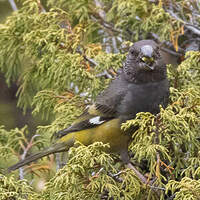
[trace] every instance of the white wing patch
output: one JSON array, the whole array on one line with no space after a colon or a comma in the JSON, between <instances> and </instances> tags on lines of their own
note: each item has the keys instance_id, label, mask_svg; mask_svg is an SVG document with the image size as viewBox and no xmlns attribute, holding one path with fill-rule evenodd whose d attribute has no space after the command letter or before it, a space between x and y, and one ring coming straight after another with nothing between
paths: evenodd
<instances>
[{"instance_id":1,"label":"white wing patch","mask_svg":"<svg viewBox=\"0 0 200 200\"><path fill-rule=\"evenodd\" d=\"M106 121L104 120L101 121L100 118L100 116L98 116L93 118L92 118L88 121L92 124L101 124Z\"/></svg>"}]
</instances>

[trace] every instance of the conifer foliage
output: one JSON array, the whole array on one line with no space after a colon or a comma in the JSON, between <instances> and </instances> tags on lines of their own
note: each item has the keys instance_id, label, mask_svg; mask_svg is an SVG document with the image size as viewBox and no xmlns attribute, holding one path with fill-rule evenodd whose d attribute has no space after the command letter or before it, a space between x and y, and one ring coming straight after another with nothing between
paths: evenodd
<instances>
[{"instance_id":1,"label":"conifer foliage","mask_svg":"<svg viewBox=\"0 0 200 200\"><path fill-rule=\"evenodd\" d=\"M35 0L20 1L20 8L6 19L5 23L0 25L0 70L5 75L8 86L15 81L18 85L18 105L25 113L28 108L32 108L32 114L36 116L40 115L50 121L48 126L38 126L36 133L30 133L27 126L21 129L5 130L4 126L0 126L0 200L17 199L23 200L28 199L54 199L58 200L93 199L153 199L198 200L200 196L200 54L200 27L199 15L200 9L199 0L181 1L111 0L50 0L46 2ZM50 138L53 133L70 125L76 117L80 115L84 108L94 100L98 93L104 89L112 78L116 76L117 72L122 65L130 44L138 40L149 38L159 42L163 51L169 54L168 77L170 81L170 103L166 109L161 108L161 112L155 116L149 113L138 113L135 119L130 120L122 125L122 129L126 129L132 125L140 127L133 134L131 143L129 147L132 163L136 168L147 180L146 184L142 183L134 171L127 169L118 161L118 157L104 152L103 148L108 148L108 144L95 143L87 147L80 144L77 148L70 148L69 153L43 159L10 174L5 173L5 168L30 154L39 150L50 143ZM45 182L45 186L39 187L41 181ZM38 192L38 188L43 191Z\"/></svg>"}]
</instances>

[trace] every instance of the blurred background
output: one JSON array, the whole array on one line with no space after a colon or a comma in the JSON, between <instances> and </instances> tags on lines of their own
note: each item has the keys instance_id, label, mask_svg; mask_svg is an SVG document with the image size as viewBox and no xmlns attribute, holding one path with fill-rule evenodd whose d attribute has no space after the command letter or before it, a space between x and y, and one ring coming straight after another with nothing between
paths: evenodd
<instances>
[{"instance_id":1,"label":"blurred background","mask_svg":"<svg viewBox=\"0 0 200 200\"><path fill-rule=\"evenodd\" d=\"M41 119L35 118L33 118L31 114L31 110L28 110L26 114L23 114L22 110L18 108L17 107L17 102L16 93L18 88L16 84L17 83L12 83L10 87L8 87L5 80L4 76L0 71L0 125L4 125L7 130L17 127L20 128L26 125L27 124L31 132L34 131L40 120L41 123ZM8 0L0 0L0 24L4 22L6 18L7 17L12 14L13 10Z\"/></svg>"}]
</instances>

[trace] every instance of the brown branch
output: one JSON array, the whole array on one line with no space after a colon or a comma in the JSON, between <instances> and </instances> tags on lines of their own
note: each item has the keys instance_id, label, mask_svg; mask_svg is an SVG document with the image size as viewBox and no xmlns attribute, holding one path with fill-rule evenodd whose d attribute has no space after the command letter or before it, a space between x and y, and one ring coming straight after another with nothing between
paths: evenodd
<instances>
[{"instance_id":1,"label":"brown branch","mask_svg":"<svg viewBox=\"0 0 200 200\"><path fill-rule=\"evenodd\" d=\"M136 175L140 180L143 184L147 184L147 179L143 176L145 175L143 175L130 163L128 163L127 166L128 168L133 170Z\"/></svg>"},{"instance_id":2,"label":"brown branch","mask_svg":"<svg viewBox=\"0 0 200 200\"><path fill-rule=\"evenodd\" d=\"M35 135L31 138L30 142L28 142L26 147L23 148L23 154L20 156L22 161L23 160L24 160L29 150L30 150L34 143L33 142L35 138L39 136L40 135ZM20 180L24 179L24 171L22 167L20 168L19 169L19 176Z\"/></svg>"},{"instance_id":3,"label":"brown branch","mask_svg":"<svg viewBox=\"0 0 200 200\"><path fill-rule=\"evenodd\" d=\"M165 41L161 42L159 36L157 34L150 32L152 33L149 33L150 38L153 38L159 45L160 43L160 46L161 50L174 56L179 57L183 56L185 53L184 49L183 49L179 47L178 51L176 52L177 51L171 49L174 49L173 44L171 42L167 41Z\"/></svg>"},{"instance_id":4,"label":"brown branch","mask_svg":"<svg viewBox=\"0 0 200 200\"><path fill-rule=\"evenodd\" d=\"M121 33L122 33L122 30L114 28L114 26L109 23L102 18L98 13L91 12L91 16L95 19L97 20L95 21L98 21L103 27L112 31L112 32Z\"/></svg>"},{"instance_id":5,"label":"brown branch","mask_svg":"<svg viewBox=\"0 0 200 200\"><path fill-rule=\"evenodd\" d=\"M200 29L197 27L189 23L178 17L175 13L170 10L166 10L172 17L179 21L183 23L185 27L186 28L196 34L200 36Z\"/></svg>"},{"instance_id":6,"label":"brown branch","mask_svg":"<svg viewBox=\"0 0 200 200\"><path fill-rule=\"evenodd\" d=\"M11 6L13 11L17 11L18 9L14 0L8 0L10 4L10 6Z\"/></svg>"}]
</instances>

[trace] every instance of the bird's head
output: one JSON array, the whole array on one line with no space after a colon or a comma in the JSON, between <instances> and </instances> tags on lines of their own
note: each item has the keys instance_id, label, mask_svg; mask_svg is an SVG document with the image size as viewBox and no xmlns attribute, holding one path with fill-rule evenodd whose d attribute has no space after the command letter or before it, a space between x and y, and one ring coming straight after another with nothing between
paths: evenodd
<instances>
[{"instance_id":1,"label":"bird's head","mask_svg":"<svg viewBox=\"0 0 200 200\"><path fill-rule=\"evenodd\" d=\"M125 64L123 68L123 70L128 81L135 82L147 82L158 81L158 79L161 79L166 78L166 66L161 56L159 46L152 40L142 40L135 43L131 46L127 56Z\"/></svg>"}]
</instances>

